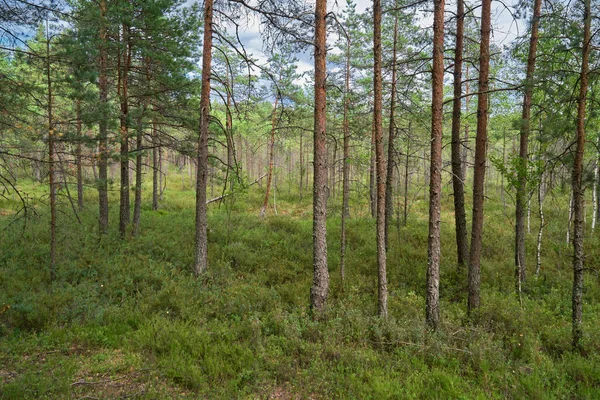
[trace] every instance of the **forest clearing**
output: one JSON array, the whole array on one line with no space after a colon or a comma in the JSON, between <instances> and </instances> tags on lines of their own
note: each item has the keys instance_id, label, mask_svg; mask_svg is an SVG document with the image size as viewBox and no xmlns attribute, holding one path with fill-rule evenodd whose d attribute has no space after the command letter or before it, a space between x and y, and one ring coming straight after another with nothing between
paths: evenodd
<instances>
[{"instance_id":1,"label":"forest clearing","mask_svg":"<svg viewBox=\"0 0 600 400\"><path fill-rule=\"evenodd\" d=\"M0 4L0 399L116 399L137 398L386 399L593 399L600 398L600 102L600 3L589 0L479 1L455 0L349 0L344 4L323 0L206 0L199 2L172 0L7 0Z\"/></svg>"}]
</instances>

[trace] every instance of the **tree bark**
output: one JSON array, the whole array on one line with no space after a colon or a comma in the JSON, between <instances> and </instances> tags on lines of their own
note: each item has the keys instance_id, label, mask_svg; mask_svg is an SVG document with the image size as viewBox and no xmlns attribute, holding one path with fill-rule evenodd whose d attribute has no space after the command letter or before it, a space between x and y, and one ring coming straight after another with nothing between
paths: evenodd
<instances>
[{"instance_id":1,"label":"tree bark","mask_svg":"<svg viewBox=\"0 0 600 400\"><path fill-rule=\"evenodd\" d=\"M522 115L520 133L519 160L517 173L518 179L516 198L515 225L515 272L517 293L520 297L520 292L522 285L526 278L525 245L524 213L527 197L528 142L530 130L531 107L534 84L534 75L538 38L539 22L541 15L541 0L534 0L528 60L526 72L525 91L523 100Z\"/></svg>"},{"instance_id":2,"label":"tree bark","mask_svg":"<svg viewBox=\"0 0 600 400\"><path fill-rule=\"evenodd\" d=\"M210 94L211 63L212 59L212 35L213 13L213 0L205 0L204 9L204 36L203 45L202 78L200 109L200 128L198 144L197 169L196 196L196 217L195 224L196 230L195 251L194 274L197 276L205 272L208 266L207 253L207 217L206 194L207 183L208 149Z\"/></svg>"},{"instance_id":3,"label":"tree bark","mask_svg":"<svg viewBox=\"0 0 600 400\"><path fill-rule=\"evenodd\" d=\"M586 107L589 73L589 60L591 48L591 9L590 0L583 0L584 6L584 33L582 47L582 60L580 78L580 88L577 101L578 107L576 125L577 129L576 146L572 175L572 183L574 211L573 232L573 245L574 249L573 266L574 277L572 299L572 340L573 350L579 352L583 351L581 340L583 336L582 324L583 296L584 248L583 249L584 235L583 207L584 199L584 187L582 182L583 168L583 159L585 147L585 125Z\"/></svg>"},{"instance_id":4,"label":"tree bark","mask_svg":"<svg viewBox=\"0 0 600 400\"><path fill-rule=\"evenodd\" d=\"M106 234L108 230L108 222L109 218L108 211L108 134L107 130L108 126L108 115L107 115L108 101L107 53L106 11L107 12L106 0L100 0L100 27L99 34L100 38L99 53L99 76L98 80L100 107L99 132L98 178L99 208L99 234Z\"/></svg>"},{"instance_id":5,"label":"tree bark","mask_svg":"<svg viewBox=\"0 0 600 400\"><path fill-rule=\"evenodd\" d=\"M341 243L340 247L341 251L340 260L340 277L343 285L345 278L345 271L346 239L346 220L349 216L349 145L350 139L349 120L350 84L350 56L351 44L350 37L347 38L345 73L344 105L343 114L343 156L342 173L343 177L342 188L342 204L341 227Z\"/></svg>"},{"instance_id":6,"label":"tree bark","mask_svg":"<svg viewBox=\"0 0 600 400\"><path fill-rule=\"evenodd\" d=\"M454 199L455 223L457 254L457 261L459 266L464 266L468 258L468 243L464 194L464 180L463 161L461 153L461 132L462 74L464 39L464 18L465 16L463 0L457 0L456 42L454 64L454 93L452 123L451 157Z\"/></svg>"},{"instance_id":7,"label":"tree bark","mask_svg":"<svg viewBox=\"0 0 600 400\"><path fill-rule=\"evenodd\" d=\"M326 224L327 202L327 170L326 123L326 26L327 0L316 0L315 13L314 61L315 65L314 123L313 196L313 265L314 273L310 296L311 309L316 317L321 316L325 310L329 289L329 276L327 260Z\"/></svg>"},{"instance_id":8,"label":"tree bark","mask_svg":"<svg viewBox=\"0 0 600 400\"><path fill-rule=\"evenodd\" d=\"M393 214L394 209L393 196L393 185L395 165L395 148L394 144L396 128L395 119L396 81L397 71L396 65L397 45L398 23L398 18L395 16L394 23L392 59L392 67L390 109L389 120L388 143L387 171L385 189L385 247L388 248L389 232L389 227Z\"/></svg>"},{"instance_id":9,"label":"tree bark","mask_svg":"<svg viewBox=\"0 0 600 400\"><path fill-rule=\"evenodd\" d=\"M443 58L444 48L444 16L445 0L434 0L434 21L432 87L432 119L429 200L429 224L428 247L427 282L426 305L426 322L430 329L435 330L439 327L440 319L439 289L440 279L440 261L441 257L440 238L441 214L441 183L442 161L443 115L443 92L444 62Z\"/></svg>"},{"instance_id":10,"label":"tree bark","mask_svg":"<svg viewBox=\"0 0 600 400\"><path fill-rule=\"evenodd\" d=\"M383 144L382 107L382 77L381 62L382 58L381 41L381 21L382 15L381 4L381 0L373 0L374 27L373 39L374 47L374 134L376 158L377 186L376 238L377 246L378 282L378 313L380 317L386 318L388 310L387 303L386 249L385 246L385 214L386 210L385 199L385 162Z\"/></svg>"},{"instance_id":11,"label":"tree bark","mask_svg":"<svg viewBox=\"0 0 600 400\"><path fill-rule=\"evenodd\" d=\"M264 198L262 207L259 215L262 219L265 216L268 205L272 182L273 178L274 156L275 133L276 129L277 115L277 109L279 98L279 96L276 96L273 107L272 118L272 122L269 145L268 150L269 164L269 168L267 178L267 184Z\"/></svg>"},{"instance_id":12,"label":"tree bark","mask_svg":"<svg viewBox=\"0 0 600 400\"><path fill-rule=\"evenodd\" d=\"M468 312L470 313L480 305L480 263L482 244L484 192L484 187L486 167L486 158L488 111L489 66L490 56L491 6L491 0L482 0L480 56L477 121L473 191L473 212L468 271Z\"/></svg>"},{"instance_id":13,"label":"tree bark","mask_svg":"<svg viewBox=\"0 0 600 400\"><path fill-rule=\"evenodd\" d=\"M119 69L120 91L120 182L120 202L119 225L119 230L121 237L125 236L127 228L130 222L129 169L129 159L128 108L128 79L131 60L131 45L129 42L129 27L123 24L122 28L123 34L123 42L124 48L123 53L123 57L120 61L122 68Z\"/></svg>"},{"instance_id":14,"label":"tree bark","mask_svg":"<svg viewBox=\"0 0 600 400\"><path fill-rule=\"evenodd\" d=\"M160 171L159 156L159 144L158 135L156 127L156 122L153 118L152 123L152 129L151 133L152 143L152 172L153 176L152 195L152 210L154 211L158 210L159 196L159 175Z\"/></svg>"},{"instance_id":15,"label":"tree bark","mask_svg":"<svg viewBox=\"0 0 600 400\"><path fill-rule=\"evenodd\" d=\"M51 66L50 57L50 39L48 29L48 21L46 21L46 67L47 89L47 101L48 141L48 163L49 179L50 201L50 265L49 265L51 282L56 280L56 197L55 172L55 146L53 112L53 96L50 70Z\"/></svg>"},{"instance_id":16,"label":"tree bark","mask_svg":"<svg viewBox=\"0 0 600 400\"><path fill-rule=\"evenodd\" d=\"M77 199L78 209L81 211L83 208L83 184L82 161L82 143L83 139L82 132L81 107L81 100L77 98L76 105L76 119L77 117L76 125L77 135L76 158L77 187Z\"/></svg>"}]
</instances>

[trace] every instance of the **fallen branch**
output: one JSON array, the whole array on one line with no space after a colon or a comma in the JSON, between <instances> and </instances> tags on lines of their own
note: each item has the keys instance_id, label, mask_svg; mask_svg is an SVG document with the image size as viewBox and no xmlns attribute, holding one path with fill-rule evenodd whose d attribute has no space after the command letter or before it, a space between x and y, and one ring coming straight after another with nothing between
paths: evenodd
<instances>
[{"instance_id":1,"label":"fallen branch","mask_svg":"<svg viewBox=\"0 0 600 400\"><path fill-rule=\"evenodd\" d=\"M209 200L208 199L206 203L207 205L209 204L220 200L224 198L232 195L238 192L230 192ZM264 178L268 174L264 174L264 175L258 178L247 186L248 187L249 187L257 183Z\"/></svg>"}]
</instances>

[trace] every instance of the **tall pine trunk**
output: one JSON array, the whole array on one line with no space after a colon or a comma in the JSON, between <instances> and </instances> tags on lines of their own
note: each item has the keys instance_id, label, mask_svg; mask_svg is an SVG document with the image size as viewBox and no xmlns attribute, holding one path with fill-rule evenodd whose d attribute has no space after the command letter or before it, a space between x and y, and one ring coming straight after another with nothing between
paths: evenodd
<instances>
[{"instance_id":1,"label":"tall pine trunk","mask_svg":"<svg viewBox=\"0 0 600 400\"><path fill-rule=\"evenodd\" d=\"M385 247L388 248L389 234L389 228L393 214L394 209L393 196L393 185L395 165L395 148L394 144L396 128L395 119L396 81L397 72L396 65L397 44L398 22L398 17L395 17L394 22L392 61L391 91L389 120L388 143L387 172L385 188Z\"/></svg>"},{"instance_id":2,"label":"tall pine trunk","mask_svg":"<svg viewBox=\"0 0 600 400\"><path fill-rule=\"evenodd\" d=\"M526 277L524 216L527 197L528 142L530 130L531 108L532 99L534 84L534 74L538 39L539 21L541 14L541 0L535 0L533 7L533 11L528 59L526 73L525 90L523 102L520 136L519 157L519 161L517 173L518 179L516 198L515 225L515 268L516 288L518 296L521 296L521 292L522 284Z\"/></svg>"},{"instance_id":3,"label":"tall pine trunk","mask_svg":"<svg viewBox=\"0 0 600 400\"><path fill-rule=\"evenodd\" d=\"M47 89L47 110L48 132L48 167L49 179L50 201L50 266L49 264L51 282L56 279L56 191L55 145L53 113L53 96L50 70L51 66L50 57L50 39L48 29L48 21L46 21L46 67Z\"/></svg>"},{"instance_id":4,"label":"tall pine trunk","mask_svg":"<svg viewBox=\"0 0 600 400\"><path fill-rule=\"evenodd\" d=\"M444 16L445 0L435 0L434 5L433 65L432 72L432 118L429 205L428 263L427 268L426 319L427 325L435 331L439 327L440 320L439 288L440 282L440 261L441 257L440 238L441 214L441 190L443 119L443 92L444 62L443 58L444 48Z\"/></svg>"},{"instance_id":5,"label":"tall pine trunk","mask_svg":"<svg viewBox=\"0 0 600 400\"><path fill-rule=\"evenodd\" d=\"M457 261L460 266L464 266L468 258L468 243L464 194L464 180L463 161L461 151L461 108L463 51L464 47L464 4L463 0L457 0L457 13L456 36L455 54L454 63L454 91L451 140L451 151L452 177L454 197L455 224L457 253Z\"/></svg>"},{"instance_id":6,"label":"tall pine trunk","mask_svg":"<svg viewBox=\"0 0 600 400\"><path fill-rule=\"evenodd\" d=\"M342 188L342 213L341 218L340 273L341 282L344 283L345 275L346 237L346 220L349 216L349 145L350 139L349 120L350 84L350 47L351 43L349 35L347 39L345 74L344 103L343 116L343 154L342 173L343 177Z\"/></svg>"},{"instance_id":7,"label":"tall pine trunk","mask_svg":"<svg viewBox=\"0 0 600 400\"><path fill-rule=\"evenodd\" d=\"M76 124L77 136L76 157L77 191L77 199L78 209L81 211L83 208L83 184L82 161L82 143L83 139L82 132L81 107L81 101L79 98L76 102Z\"/></svg>"},{"instance_id":8,"label":"tall pine trunk","mask_svg":"<svg viewBox=\"0 0 600 400\"><path fill-rule=\"evenodd\" d=\"M326 224L327 202L327 159L326 136L326 26L327 0L316 0L315 11L314 61L315 65L314 123L313 196L313 279L310 295L310 304L315 316L319 317L325 310L329 289L329 276L327 260Z\"/></svg>"},{"instance_id":9,"label":"tall pine trunk","mask_svg":"<svg viewBox=\"0 0 600 400\"><path fill-rule=\"evenodd\" d=\"M127 228L130 222L129 169L129 143L128 120L129 116L128 97L128 90L129 72L131 61L131 46L129 42L129 27L123 24L122 29L124 47L122 61L120 58L121 68L119 68L120 92L120 187L120 202L119 225L119 230L121 237L125 236Z\"/></svg>"},{"instance_id":10,"label":"tall pine trunk","mask_svg":"<svg viewBox=\"0 0 600 400\"><path fill-rule=\"evenodd\" d=\"M580 78L580 88L577 101L578 107L576 125L577 129L576 146L572 175L573 205L574 212L573 231L573 245L574 249L573 266L574 275L572 297L572 340L573 350L579 352L583 350L581 340L583 335L582 324L583 305L584 251L583 245L584 239L584 187L582 182L584 149L585 145L585 123L586 107L589 73L589 60L591 48L591 13L590 0L584 0L584 33L582 47L582 60Z\"/></svg>"},{"instance_id":11,"label":"tall pine trunk","mask_svg":"<svg viewBox=\"0 0 600 400\"><path fill-rule=\"evenodd\" d=\"M202 78L200 109L200 129L198 143L197 170L196 193L196 218L195 223L196 231L194 273L197 276L205 272L208 266L207 253L207 212L206 195L208 171L208 146L210 102L210 86L212 51L213 0L205 0L204 7L204 36L203 45Z\"/></svg>"},{"instance_id":12,"label":"tall pine trunk","mask_svg":"<svg viewBox=\"0 0 600 400\"><path fill-rule=\"evenodd\" d=\"M469 313L480 306L480 265L484 212L484 186L486 167L487 132L488 116L488 96L489 80L490 42L491 20L491 0L482 0L480 60L478 87L477 131L476 136L473 188L473 210L471 240L468 269L468 309Z\"/></svg>"},{"instance_id":13,"label":"tall pine trunk","mask_svg":"<svg viewBox=\"0 0 600 400\"><path fill-rule=\"evenodd\" d=\"M386 210L385 201L385 162L383 144L382 107L382 76L381 23L382 14L381 5L381 0L373 0L374 27L373 39L374 47L374 133L376 160L376 170L377 174L376 181L376 202L377 206L376 215L376 231L377 253L378 277L378 312L379 316L385 318L388 312L387 301L386 251L385 244L385 214Z\"/></svg>"},{"instance_id":14,"label":"tall pine trunk","mask_svg":"<svg viewBox=\"0 0 600 400\"><path fill-rule=\"evenodd\" d=\"M107 64L107 46L106 15L107 11L106 0L100 0L100 29L99 34L100 38L99 51L99 73L98 82L100 106L99 133L98 178L99 208L99 230L100 234L106 234L108 230L108 222L109 218L108 211L108 119L107 111L108 105L108 87Z\"/></svg>"}]
</instances>

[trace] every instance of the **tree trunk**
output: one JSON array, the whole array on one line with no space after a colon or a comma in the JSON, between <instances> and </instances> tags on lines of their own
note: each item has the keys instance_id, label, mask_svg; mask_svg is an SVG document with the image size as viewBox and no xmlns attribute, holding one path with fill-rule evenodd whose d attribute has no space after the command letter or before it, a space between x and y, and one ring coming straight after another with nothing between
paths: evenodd
<instances>
[{"instance_id":1,"label":"tree trunk","mask_svg":"<svg viewBox=\"0 0 600 400\"><path fill-rule=\"evenodd\" d=\"M48 21L46 21L46 67L47 89L48 147L48 162L49 180L50 202L50 265L49 264L51 282L56 280L56 198L55 171L55 146L53 112L53 96L50 69L50 39L48 29Z\"/></svg>"},{"instance_id":2,"label":"tree trunk","mask_svg":"<svg viewBox=\"0 0 600 400\"><path fill-rule=\"evenodd\" d=\"M316 0L315 11L315 35L314 40L315 48L314 53L315 71L314 118L314 153L313 166L314 170L313 183L313 263L314 273L310 296L311 308L318 318L325 310L329 289L329 275L327 261L326 223L327 201L327 159L326 136L326 26L327 0Z\"/></svg>"},{"instance_id":3,"label":"tree trunk","mask_svg":"<svg viewBox=\"0 0 600 400\"><path fill-rule=\"evenodd\" d=\"M158 136L156 128L156 122L153 118L152 123L152 130L151 134L152 142L152 172L153 176L152 195L152 210L158 210L159 196L159 148L160 150Z\"/></svg>"},{"instance_id":4,"label":"tree trunk","mask_svg":"<svg viewBox=\"0 0 600 400\"><path fill-rule=\"evenodd\" d=\"M404 192L403 190L404 195L403 214L403 225L405 226L407 225L408 207L408 201L409 179L409 172L410 150L410 142L412 127L412 123L409 121L406 145L405 165L404 178Z\"/></svg>"},{"instance_id":5,"label":"tree trunk","mask_svg":"<svg viewBox=\"0 0 600 400\"><path fill-rule=\"evenodd\" d=\"M445 0L435 0L434 5L433 65L432 72L432 119L429 200L429 224L428 247L427 282L426 305L426 322L430 329L435 330L439 327L440 319L439 287L440 281L440 261L441 257L440 238L441 214L441 183L442 161L443 113L443 91L444 61L443 57L444 49L444 16Z\"/></svg>"},{"instance_id":6,"label":"tree trunk","mask_svg":"<svg viewBox=\"0 0 600 400\"><path fill-rule=\"evenodd\" d=\"M584 33L582 47L582 61L580 77L580 88L577 101L578 107L576 124L577 129L576 147L572 175L572 183L574 210L573 237L573 245L574 249L573 266L574 275L572 299L572 339L573 351L583 352L581 341L583 334L582 326L583 294L584 250L583 246L584 238L583 206L584 198L584 187L582 182L583 168L583 160L585 144L585 121L589 71L589 60L591 48L591 11L590 0L584 0Z\"/></svg>"},{"instance_id":7,"label":"tree trunk","mask_svg":"<svg viewBox=\"0 0 600 400\"><path fill-rule=\"evenodd\" d=\"M208 266L207 253L207 212L206 199L207 177L209 124L210 102L210 85L212 53L213 0L205 0L204 7L204 36L203 45L202 78L200 109L200 128L198 144L197 169L196 196L196 219L195 224L196 230L195 251L194 274L197 276L205 272Z\"/></svg>"},{"instance_id":8,"label":"tree trunk","mask_svg":"<svg viewBox=\"0 0 600 400\"><path fill-rule=\"evenodd\" d=\"M259 214L261 218L264 218L268 206L268 202L270 194L273 176L274 158L274 154L275 134L277 118L277 107L279 98L277 95L273 107L272 118L272 122L269 146L268 149L269 164L269 168L267 178L267 183L263 205Z\"/></svg>"},{"instance_id":9,"label":"tree trunk","mask_svg":"<svg viewBox=\"0 0 600 400\"><path fill-rule=\"evenodd\" d=\"M342 204L341 227L341 237L340 274L341 280L343 285L345 278L345 266L346 244L346 220L349 216L349 144L350 140L349 119L348 115L350 98L350 49L350 37L347 37L346 59L345 72L344 106L343 113L343 154L342 173L343 177L342 190Z\"/></svg>"},{"instance_id":10,"label":"tree trunk","mask_svg":"<svg viewBox=\"0 0 600 400\"><path fill-rule=\"evenodd\" d=\"M537 240L536 253L536 267L535 274L537 278L541 269L541 251L543 231L545 224L545 219L543 210L543 206L545 194L544 177L542 176L538 189L538 208L540 223Z\"/></svg>"},{"instance_id":11,"label":"tree trunk","mask_svg":"<svg viewBox=\"0 0 600 400\"><path fill-rule=\"evenodd\" d=\"M452 123L451 155L453 188L454 196L455 225L457 252L457 261L459 266L464 266L468 258L468 242L466 220L466 215L464 201L464 181L463 160L461 154L461 109L463 49L464 47L464 4L463 0L457 0L456 49L455 47L454 70L454 93Z\"/></svg>"},{"instance_id":12,"label":"tree trunk","mask_svg":"<svg viewBox=\"0 0 600 400\"><path fill-rule=\"evenodd\" d=\"M108 126L108 115L107 115L108 101L107 53L106 11L107 13L106 0L100 0L100 29L99 34L100 38L99 59L99 73L98 82L100 106L99 129L98 183L99 203L99 234L106 234L108 230L108 222L109 218L108 211L108 134L107 130Z\"/></svg>"},{"instance_id":13,"label":"tree trunk","mask_svg":"<svg viewBox=\"0 0 600 400\"><path fill-rule=\"evenodd\" d=\"M480 57L477 121L477 128L475 152L473 195L473 212L468 274L468 309L469 313L480 306L480 265L484 211L484 186L486 167L487 130L488 116L488 108L489 68L490 54L489 49L491 25L491 0L482 0Z\"/></svg>"},{"instance_id":14,"label":"tree trunk","mask_svg":"<svg viewBox=\"0 0 600 400\"><path fill-rule=\"evenodd\" d=\"M467 177L468 162L469 128L469 124L465 118L464 135L462 154L462 172L463 190L464 188L464 183ZM466 71L465 81L466 79L465 88L465 114L468 118L469 112L470 89L469 80L469 66L467 63L466 67Z\"/></svg>"},{"instance_id":15,"label":"tree trunk","mask_svg":"<svg viewBox=\"0 0 600 400\"><path fill-rule=\"evenodd\" d=\"M522 284L526 277L525 248L524 211L527 194L528 142L530 130L531 106L534 83L534 74L538 39L539 21L541 14L541 0L535 0L533 7L532 25L526 74L525 89L523 104L520 134L519 161L517 172L518 180L516 198L515 225L515 272L517 292L519 296Z\"/></svg>"},{"instance_id":16,"label":"tree trunk","mask_svg":"<svg viewBox=\"0 0 600 400\"><path fill-rule=\"evenodd\" d=\"M374 126L375 122L374 121L371 133L370 163L369 176L369 185L370 193L369 191L370 199L370 209L372 218L376 217L377 204L376 199L376 165L375 134L375 130Z\"/></svg>"},{"instance_id":17,"label":"tree trunk","mask_svg":"<svg viewBox=\"0 0 600 400\"><path fill-rule=\"evenodd\" d=\"M78 209L81 211L83 208L83 184L82 161L82 143L83 139L82 132L81 107L81 101L79 98L76 103L76 117L77 119L76 124L77 136L76 157L77 189L77 199Z\"/></svg>"},{"instance_id":18,"label":"tree trunk","mask_svg":"<svg viewBox=\"0 0 600 400\"><path fill-rule=\"evenodd\" d=\"M392 67L390 108L389 121L388 144L387 171L385 190L385 247L388 248L389 228L393 214L394 209L393 196L393 187L395 164L395 149L394 145L396 128L395 119L396 82L396 77L397 73L396 66L398 19L396 16L394 22L393 44L392 57Z\"/></svg>"},{"instance_id":19,"label":"tree trunk","mask_svg":"<svg viewBox=\"0 0 600 400\"><path fill-rule=\"evenodd\" d=\"M387 303L386 251L385 244L385 171L385 162L383 144L382 107L382 75L381 62L382 58L381 41L381 20L382 16L381 5L381 0L373 0L374 27L373 41L374 45L374 132L376 159L377 183L377 202L376 225L377 256L378 272L378 313L380 317L386 318L388 310Z\"/></svg>"},{"instance_id":20,"label":"tree trunk","mask_svg":"<svg viewBox=\"0 0 600 400\"><path fill-rule=\"evenodd\" d=\"M123 54L123 59L119 62L123 64L119 69L120 91L120 107L121 111L120 118L120 200L119 229L121 237L125 236L127 228L130 222L129 169L129 154L128 113L128 79L131 60L131 45L129 42L129 28L124 23L122 27L123 33L123 43L125 47Z\"/></svg>"}]
</instances>

